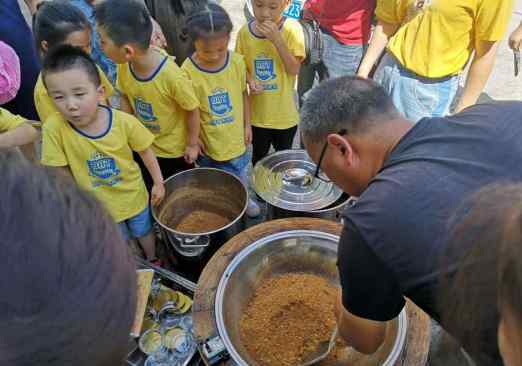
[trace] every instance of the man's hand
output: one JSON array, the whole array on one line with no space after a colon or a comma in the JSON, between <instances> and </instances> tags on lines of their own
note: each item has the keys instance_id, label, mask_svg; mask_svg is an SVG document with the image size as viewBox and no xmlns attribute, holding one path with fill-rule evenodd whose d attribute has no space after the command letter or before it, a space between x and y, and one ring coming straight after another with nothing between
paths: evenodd
<instances>
[{"instance_id":1,"label":"man's hand","mask_svg":"<svg viewBox=\"0 0 522 366\"><path fill-rule=\"evenodd\" d=\"M151 191L151 201L152 205L156 206L161 203L165 195L165 188L163 183L154 183L154 184Z\"/></svg>"},{"instance_id":2,"label":"man's hand","mask_svg":"<svg viewBox=\"0 0 522 366\"><path fill-rule=\"evenodd\" d=\"M509 38L509 47L513 50L520 50L522 42L522 22L511 34Z\"/></svg>"},{"instance_id":3,"label":"man's hand","mask_svg":"<svg viewBox=\"0 0 522 366\"><path fill-rule=\"evenodd\" d=\"M185 161L189 164L193 164L197 159L200 153L200 148L199 144L195 144L197 145L187 145L185 150L184 157Z\"/></svg>"},{"instance_id":4,"label":"man's hand","mask_svg":"<svg viewBox=\"0 0 522 366\"><path fill-rule=\"evenodd\" d=\"M152 25L153 25L153 29L150 42L151 46L154 46L165 49L167 46L167 42L163 32L160 25L156 22L156 20L151 17Z\"/></svg>"},{"instance_id":5,"label":"man's hand","mask_svg":"<svg viewBox=\"0 0 522 366\"><path fill-rule=\"evenodd\" d=\"M273 43L276 43L283 40L278 26L275 22L271 21L266 21L262 23L260 23L256 21L255 24L256 30L259 34L263 36L269 40Z\"/></svg>"}]
</instances>

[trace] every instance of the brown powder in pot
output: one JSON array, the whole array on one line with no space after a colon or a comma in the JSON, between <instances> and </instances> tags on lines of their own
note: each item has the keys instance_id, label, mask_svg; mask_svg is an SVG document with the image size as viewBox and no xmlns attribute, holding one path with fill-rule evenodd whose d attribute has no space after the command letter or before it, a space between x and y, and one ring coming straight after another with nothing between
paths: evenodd
<instances>
[{"instance_id":1,"label":"brown powder in pot","mask_svg":"<svg viewBox=\"0 0 522 366\"><path fill-rule=\"evenodd\" d=\"M177 231L188 233L197 233L208 232L212 231L217 230L229 224L231 221L230 219L219 214L213 212L201 210L196 210L189 213L183 217L175 227Z\"/></svg>"},{"instance_id":2,"label":"brown powder in pot","mask_svg":"<svg viewBox=\"0 0 522 366\"><path fill-rule=\"evenodd\" d=\"M334 313L334 304L336 300L337 289L325 279L315 275L300 273L292 273L273 277L263 282L254 295L240 321L240 333L242 342L253 359L261 366L294 366L300 364L310 353L315 351L320 343L329 339L336 323Z\"/></svg>"}]
</instances>

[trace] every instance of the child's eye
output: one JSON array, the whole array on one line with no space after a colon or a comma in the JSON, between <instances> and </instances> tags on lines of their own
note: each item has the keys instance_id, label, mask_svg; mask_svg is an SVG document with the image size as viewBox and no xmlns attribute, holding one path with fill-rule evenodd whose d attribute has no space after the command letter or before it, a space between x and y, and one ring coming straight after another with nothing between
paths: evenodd
<instances>
[{"instance_id":1,"label":"child's eye","mask_svg":"<svg viewBox=\"0 0 522 366\"><path fill-rule=\"evenodd\" d=\"M75 96L81 97L79 96L83 96L87 93L75 93Z\"/></svg>"},{"instance_id":2,"label":"child's eye","mask_svg":"<svg viewBox=\"0 0 522 366\"><path fill-rule=\"evenodd\" d=\"M54 96L53 99L55 100L59 100L64 98L61 96Z\"/></svg>"}]
</instances>

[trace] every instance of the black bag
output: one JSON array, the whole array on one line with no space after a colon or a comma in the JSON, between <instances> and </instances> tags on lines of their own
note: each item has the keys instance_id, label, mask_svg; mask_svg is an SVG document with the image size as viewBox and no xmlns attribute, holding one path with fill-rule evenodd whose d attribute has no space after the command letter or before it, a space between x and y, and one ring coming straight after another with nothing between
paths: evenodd
<instances>
[{"instance_id":1,"label":"black bag","mask_svg":"<svg viewBox=\"0 0 522 366\"><path fill-rule=\"evenodd\" d=\"M315 19L301 19L300 23L303 29L305 44L305 59L303 63L306 65L314 66L322 64L323 50L323 40L322 35L319 24Z\"/></svg>"}]
</instances>

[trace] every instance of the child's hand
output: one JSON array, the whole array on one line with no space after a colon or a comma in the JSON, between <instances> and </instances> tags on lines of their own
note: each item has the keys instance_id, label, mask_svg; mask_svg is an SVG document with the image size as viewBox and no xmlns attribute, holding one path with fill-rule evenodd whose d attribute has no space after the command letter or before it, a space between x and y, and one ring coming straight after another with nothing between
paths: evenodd
<instances>
[{"instance_id":1,"label":"child's hand","mask_svg":"<svg viewBox=\"0 0 522 366\"><path fill-rule=\"evenodd\" d=\"M278 26L275 22L271 21L265 21L261 23L260 23L256 21L256 29L258 33L274 43L281 40L281 34Z\"/></svg>"},{"instance_id":2,"label":"child's hand","mask_svg":"<svg viewBox=\"0 0 522 366\"><path fill-rule=\"evenodd\" d=\"M247 146L251 144L252 142L252 129L250 123L245 126L245 145Z\"/></svg>"},{"instance_id":3,"label":"child's hand","mask_svg":"<svg viewBox=\"0 0 522 366\"><path fill-rule=\"evenodd\" d=\"M189 164L193 164L197 159L200 153L200 148L199 144L195 144L197 145L187 145L185 150L184 157L185 161Z\"/></svg>"},{"instance_id":4,"label":"child's hand","mask_svg":"<svg viewBox=\"0 0 522 366\"><path fill-rule=\"evenodd\" d=\"M264 91L263 88L262 84L253 79L247 81L249 87L250 93L250 94L254 95L258 95L262 93Z\"/></svg>"},{"instance_id":5,"label":"child's hand","mask_svg":"<svg viewBox=\"0 0 522 366\"><path fill-rule=\"evenodd\" d=\"M165 188L163 183L154 183L154 184L151 191L151 201L152 205L156 206L161 203L165 195Z\"/></svg>"}]
</instances>

